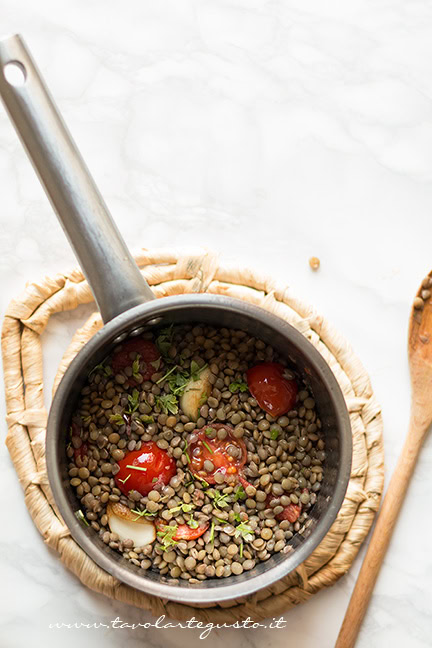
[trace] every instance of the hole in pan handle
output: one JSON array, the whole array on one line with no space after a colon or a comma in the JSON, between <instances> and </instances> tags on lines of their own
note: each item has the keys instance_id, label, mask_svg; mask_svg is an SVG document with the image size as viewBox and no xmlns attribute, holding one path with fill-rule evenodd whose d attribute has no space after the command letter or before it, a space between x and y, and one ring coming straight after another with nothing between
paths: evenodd
<instances>
[{"instance_id":1,"label":"hole in pan handle","mask_svg":"<svg viewBox=\"0 0 432 648\"><path fill-rule=\"evenodd\" d=\"M5 78L10 85L17 87L24 85L26 78L26 71L24 67L20 62L16 61L11 61L4 66L3 70Z\"/></svg>"},{"instance_id":2,"label":"hole in pan handle","mask_svg":"<svg viewBox=\"0 0 432 648\"><path fill-rule=\"evenodd\" d=\"M124 311L155 298L152 291L142 276L115 224L46 86L24 41L19 34L0 39L0 95L10 118L34 167L76 255L93 292L104 322L111 320Z\"/></svg>"}]
</instances>

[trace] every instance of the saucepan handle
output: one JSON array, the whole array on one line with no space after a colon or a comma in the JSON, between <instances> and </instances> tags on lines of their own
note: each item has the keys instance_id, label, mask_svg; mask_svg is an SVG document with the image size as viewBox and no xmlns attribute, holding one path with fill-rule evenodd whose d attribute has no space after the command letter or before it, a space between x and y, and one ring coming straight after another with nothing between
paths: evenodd
<instances>
[{"instance_id":1,"label":"saucepan handle","mask_svg":"<svg viewBox=\"0 0 432 648\"><path fill-rule=\"evenodd\" d=\"M140 272L117 228L69 132L66 127L44 82L21 36L15 35L0 40L0 96L69 240L91 287L103 319L106 322L132 307L154 298L152 291Z\"/></svg>"}]
</instances>

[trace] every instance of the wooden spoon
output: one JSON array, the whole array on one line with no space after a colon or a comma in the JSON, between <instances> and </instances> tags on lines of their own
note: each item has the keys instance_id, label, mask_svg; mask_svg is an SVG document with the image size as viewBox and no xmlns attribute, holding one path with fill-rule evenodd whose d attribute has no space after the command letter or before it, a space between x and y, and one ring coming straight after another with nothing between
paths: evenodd
<instances>
[{"instance_id":1,"label":"wooden spoon","mask_svg":"<svg viewBox=\"0 0 432 648\"><path fill-rule=\"evenodd\" d=\"M408 434L385 496L370 543L348 606L335 648L350 648L354 646L382 563L386 552L416 464L419 453L432 419L432 271L423 281L415 299L411 313L409 329L408 351L411 381L411 410Z\"/></svg>"}]
</instances>

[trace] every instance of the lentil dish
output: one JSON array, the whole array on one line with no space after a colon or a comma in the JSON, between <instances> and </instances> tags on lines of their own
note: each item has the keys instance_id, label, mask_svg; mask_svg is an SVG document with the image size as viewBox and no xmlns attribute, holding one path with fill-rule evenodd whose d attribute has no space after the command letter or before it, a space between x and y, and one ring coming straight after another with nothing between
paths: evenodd
<instances>
[{"instance_id":1,"label":"lentil dish","mask_svg":"<svg viewBox=\"0 0 432 648\"><path fill-rule=\"evenodd\" d=\"M326 449L312 393L283 358L269 345L243 331L203 325L179 325L126 340L101 364L93 368L81 392L70 430L70 441L66 449L70 482L81 504L76 516L100 535L104 542L142 570L156 570L171 584L183 579L191 583L243 573L276 553L292 551L291 538L303 534L311 522L309 514L321 487Z\"/></svg>"}]
</instances>

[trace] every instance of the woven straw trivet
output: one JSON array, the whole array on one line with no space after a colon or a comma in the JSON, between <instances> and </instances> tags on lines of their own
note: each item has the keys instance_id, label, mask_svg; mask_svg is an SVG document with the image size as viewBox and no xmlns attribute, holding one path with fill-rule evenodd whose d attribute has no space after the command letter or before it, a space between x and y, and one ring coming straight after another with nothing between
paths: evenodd
<instances>
[{"instance_id":1,"label":"woven straw trivet","mask_svg":"<svg viewBox=\"0 0 432 648\"><path fill-rule=\"evenodd\" d=\"M25 502L36 525L47 544L58 552L61 560L86 586L109 597L150 611L156 616L163 614L183 621L193 615L199 620L217 623L230 622L250 616L257 621L280 614L295 605L304 602L321 589L334 583L347 572L369 530L380 502L384 473L381 412L374 397L367 373L344 338L317 312L294 296L289 288L248 270L219 265L216 255L203 251L188 254L169 249L143 250L134 257L157 297L205 291L235 297L263 307L286 320L304 334L326 359L342 388L350 414L353 437L353 459L351 477L346 496L336 521L322 543L298 569L270 587L244 598L198 608L158 599L124 585L96 565L73 540L57 510L48 484L45 463L45 429L47 417L43 397L43 373L41 336L51 315L94 300L80 269L28 284L23 294L9 305L3 326L2 343L6 391L8 434L6 442L24 492ZM96 312L77 333L63 358L55 381L57 385L67 366L79 350L101 326L100 316Z\"/></svg>"}]
</instances>

